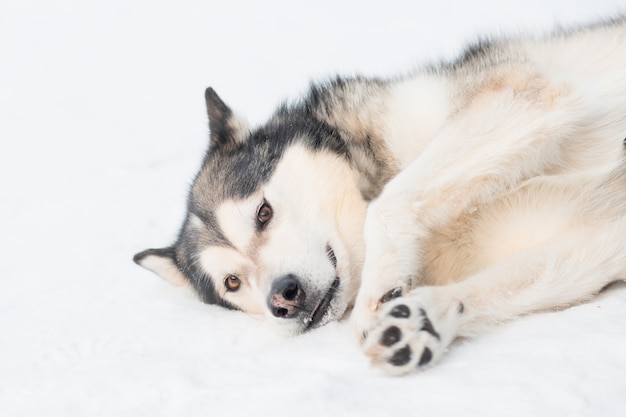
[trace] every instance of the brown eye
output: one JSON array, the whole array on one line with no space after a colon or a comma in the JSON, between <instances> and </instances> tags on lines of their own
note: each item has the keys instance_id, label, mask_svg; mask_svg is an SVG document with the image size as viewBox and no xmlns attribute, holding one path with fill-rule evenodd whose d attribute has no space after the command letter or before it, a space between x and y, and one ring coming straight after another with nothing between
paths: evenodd
<instances>
[{"instance_id":1,"label":"brown eye","mask_svg":"<svg viewBox=\"0 0 626 417\"><path fill-rule=\"evenodd\" d=\"M258 211L257 212L257 219L261 225L264 225L271 220L273 213L271 206L266 202L264 202L260 207Z\"/></svg>"},{"instance_id":2,"label":"brown eye","mask_svg":"<svg viewBox=\"0 0 626 417\"><path fill-rule=\"evenodd\" d=\"M239 278L233 275L230 275L225 278L224 284L229 291L235 291L239 289L241 285L241 282Z\"/></svg>"}]
</instances>

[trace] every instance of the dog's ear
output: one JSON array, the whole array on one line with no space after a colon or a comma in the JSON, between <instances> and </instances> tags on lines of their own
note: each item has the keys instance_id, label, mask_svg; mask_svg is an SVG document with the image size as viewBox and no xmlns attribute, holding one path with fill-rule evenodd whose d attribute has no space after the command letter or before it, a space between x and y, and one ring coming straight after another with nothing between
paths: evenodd
<instances>
[{"instance_id":1,"label":"dog's ear","mask_svg":"<svg viewBox=\"0 0 626 417\"><path fill-rule=\"evenodd\" d=\"M133 259L135 263L155 273L161 277L173 283L178 286L186 286L190 283L179 268L176 259L176 254L175 247L165 247L167 248L153 249L148 249L136 254Z\"/></svg>"},{"instance_id":2,"label":"dog's ear","mask_svg":"<svg viewBox=\"0 0 626 417\"><path fill-rule=\"evenodd\" d=\"M210 130L210 149L215 149L229 147L245 141L249 135L249 129L246 122L241 118L235 115L231 109L222 101L213 88L209 87L205 91L205 98Z\"/></svg>"}]
</instances>

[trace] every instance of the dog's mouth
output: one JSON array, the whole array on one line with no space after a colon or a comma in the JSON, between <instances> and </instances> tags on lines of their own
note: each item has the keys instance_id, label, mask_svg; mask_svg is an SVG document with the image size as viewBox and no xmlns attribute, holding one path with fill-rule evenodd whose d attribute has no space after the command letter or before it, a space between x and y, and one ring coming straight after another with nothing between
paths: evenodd
<instances>
[{"instance_id":1,"label":"dog's mouth","mask_svg":"<svg viewBox=\"0 0 626 417\"><path fill-rule=\"evenodd\" d=\"M330 307L330 304L340 284L340 278L336 277L329 289L323 298L321 299L313 310L309 318L307 323L306 330L311 328L320 322Z\"/></svg>"},{"instance_id":2,"label":"dog's mouth","mask_svg":"<svg viewBox=\"0 0 626 417\"><path fill-rule=\"evenodd\" d=\"M312 311L311 315L310 315L307 320L306 331L319 323L327 312L340 284L340 278L336 277L328 290L322 299L317 304ZM329 245L326 248L327 255L332 264L335 269L337 268L337 259L333 250Z\"/></svg>"},{"instance_id":3,"label":"dog's mouth","mask_svg":"<svg viewBox=\"0 0 626 417\"><path fill-rule=\"evenodd\" d=\"M332 248L328 244L326 247L326 252L328 257L332 264L335 269L337 268L337 259L335 254Z\"/></svg>"}]
</instances>

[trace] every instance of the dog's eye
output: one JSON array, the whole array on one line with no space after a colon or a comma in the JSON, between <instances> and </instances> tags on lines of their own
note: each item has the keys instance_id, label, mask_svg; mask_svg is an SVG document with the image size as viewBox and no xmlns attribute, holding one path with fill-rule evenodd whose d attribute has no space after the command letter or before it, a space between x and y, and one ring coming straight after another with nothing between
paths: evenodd
<instances>
[{"instance_id":1,"label":"dog's eye","mask_svg":"<svg viewBox=\"0 0 626 417\"><path fill-rule=\"evenodd\" d=\"M236 291L240 288L241 284L241 280L237 277L233 275L228 275L225 279L224 283L228 291Z\"/></svg>"},{"instance_id":2,"label":"dog's eye","mask_svg":"<svg viewBox=\"0 0 626 417\"><path fill-rule=\"evenodd\" d=\"M259 208L257 212L257 219L259 223L263 226L268 222L271 220L273 213L271 206L266 202L264 202Z\"/></svg>"}]
</instances>

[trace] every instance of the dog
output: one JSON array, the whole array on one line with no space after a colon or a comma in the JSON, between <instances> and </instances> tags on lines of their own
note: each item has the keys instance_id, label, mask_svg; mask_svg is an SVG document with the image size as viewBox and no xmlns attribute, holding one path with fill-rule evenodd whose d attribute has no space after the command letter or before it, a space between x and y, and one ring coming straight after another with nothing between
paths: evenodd
<instances>
[{"instance_id":1,"label":"dog","mask_svg":"<svg viewBox=\"0 0 626 417\"><path fill-rule=\"evenodd\" d=\"M538 38L522 37L478 42L454 61L424 67L409 76L388 79L341 77L313 85L302 100L281 105L266 124L251 129L210 87L205 93L210 133L210 144L189 192L186 217L174 245L137 253L134 262L179 285L191 286L203 301L267 318L285 333L298 334L348 316L356 336L374 366L396 376L435 365L455 338L476 336L490 327L528 313L563 308L587 300L613 282L626 278L626 20L622 17Z\"/></svg>"}]
</instances>

